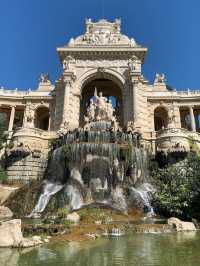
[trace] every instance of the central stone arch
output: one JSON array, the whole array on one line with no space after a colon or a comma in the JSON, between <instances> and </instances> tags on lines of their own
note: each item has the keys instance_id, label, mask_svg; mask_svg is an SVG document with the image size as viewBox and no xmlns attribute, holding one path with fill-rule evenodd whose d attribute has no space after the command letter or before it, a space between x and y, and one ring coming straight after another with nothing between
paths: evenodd
<instances>
[{"instance_id":1,"label":"central stone arch","mask_svg":"<svg viewBox=\"0 0 200 266\"><path fill-rule=\"evenodd\" d=\"M86 114L87 108L89 105L90 100L94 95L95 88L96 88L98 93L102 92L104 97L106 97L111 100L116 111L115 114L119 122L120 126L124 126L124 115L125 93L125 81L122 76L118 73L113 72L104 70L102 71L95 71L88 73L85 76L82 80L81 84L80 85L80 93L81 97L80 102L80 108L79 125L83 127L84 121L84 115Z\"/></svg>"}]
</instances>

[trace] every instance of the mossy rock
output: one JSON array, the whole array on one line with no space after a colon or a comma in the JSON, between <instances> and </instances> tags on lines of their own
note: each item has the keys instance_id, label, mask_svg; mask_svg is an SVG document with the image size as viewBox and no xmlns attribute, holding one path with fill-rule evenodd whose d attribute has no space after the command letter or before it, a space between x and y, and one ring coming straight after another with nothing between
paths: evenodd
<instances>
[{"instance_id":1,"label":"mossy rock","mask_svg":"<svg viewBox=\"0 0 200 266\"><path fill-rule=\"evenodd\" d=\"M15 192L11 194L11 195L7 200L4 205L10 208L16 218L21 218L26 216L29 215L35 206L42 190L42 181L32 181L31 183L27 184L24 185Z\"/></svg>"}]
</instances>

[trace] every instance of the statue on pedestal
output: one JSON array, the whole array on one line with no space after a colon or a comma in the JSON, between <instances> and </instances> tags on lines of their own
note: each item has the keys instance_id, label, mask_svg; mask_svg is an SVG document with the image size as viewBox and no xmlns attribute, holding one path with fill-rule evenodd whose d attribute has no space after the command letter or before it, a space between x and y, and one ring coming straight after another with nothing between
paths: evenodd
<instances>
[{"instance_id":1,"label":"statue on pedestal","mask_svg":"<svg viewBox=\"0 0 200 266\"><path fill-rule=\"evenodd\" d=\"M175 119L174 110L173 106L172 106L169 111L168 116L168 128L175 128Z\"/></svg>"},{"instance_id":2,"label":"statue on pedestal","mask_svg":"<svg viewBox=\"0 0 200 266\"><path fill-rule=\"evenodd\" d=\"M165 84L166 81L165 74L160 74L156 73L156 75L155 79L154 84Z\"/></svg>"},{"instance_id":3,"label":"statue on pedestal","mask_svg":"<svg viewBox=\"0 0 200 266\"><path fill-rule=\"evenodd\" d=\"M87 112L85 118L85 122L88 129L88 127L89 123L94 122L102 121L106 122L110 122L114 129L115 129L118 127L118 123L114 114L115 110L113 107L112 102L111 100L107 100L107 98L103 96L103 94L101 91L98 96L97 91L95 87L94 97L91 100L90 98L90 103L87 109Z\"/></svg>"},{"instance_id":4,"label":"statue on pedestal","mask_svg":"<svg viewBox=\"0 0 200 266\"><path fill-rule=\"evenodd\" d=\"M47 73L43 74L41 74L40 77L39 82L42 83L46 83L50 81L49 78L49 74Z\"/></svg>"}]
</instances>

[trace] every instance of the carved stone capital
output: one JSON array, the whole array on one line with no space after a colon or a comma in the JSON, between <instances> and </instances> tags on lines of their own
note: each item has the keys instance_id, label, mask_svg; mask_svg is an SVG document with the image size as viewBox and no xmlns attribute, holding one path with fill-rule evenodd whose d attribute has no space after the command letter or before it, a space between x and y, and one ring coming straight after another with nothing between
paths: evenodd
<instances>
[{"instance_id":1,"label":"carved stone capital","mask_svg":"<svg viewBox=\"0 0 200 266\"><path fill-rule=\"evenodd\" d=\"M130 73L130 79L132 84L138 84L140 82L139 77L139 75L135 75L135 73Z\"/></svg>"},{"instance_id":2,"label":"carved stone capital","mask_svg":"<svg viewBox=\"0 0 200 266\"><path fill-rule=\"evenodd\" d=\"M16 105L11 105L9 106L11 109L15 109L16 107Z\"/></svg>"},{"instance_id":3,"label":"carved stone capital","mask_svg":"<svg viewBox=\"0 0 200 266\"><path fill-rule=\"evenodd\" d=\"M68 73L65 73L63 76L63 80L66 85L71 86L72 84L76 79L76 75L72 72Z\"/></svg>"}]
</instances>

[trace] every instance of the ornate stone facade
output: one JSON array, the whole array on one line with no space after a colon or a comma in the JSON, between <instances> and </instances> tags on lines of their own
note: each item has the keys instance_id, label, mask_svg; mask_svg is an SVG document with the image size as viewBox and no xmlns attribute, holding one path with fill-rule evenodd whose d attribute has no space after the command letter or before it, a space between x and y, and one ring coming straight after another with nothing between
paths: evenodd
<instances>
[{"instance_id":1,"label":"ornate stone facade","mask_svg":"<svg viewBox=\"0 0 200 266\"><path fill-rule=\"evenodd\" d=\"M47 150L46 141L75 128L84 126L94 120L107 120L115 124L114 128L131 131L139 131L142 135L144 142L150 147L153 152L161 150L167 152L177 148L189 151L191 140L200 147L200 91L191 90L183 91L176 90L169 87L164 74L156 74L154 84L149 84L142 74L142 67L148 49L140 45L132 38L127 37L121 33L121 21L117 19L112 23L104 19L97 22L87 19L85 33L77 38L71 38L66 46L56 48L64 71L53 86L50 81L48 73L40 76L38 90L30 91L10 90L0 89L0 108L2 116L6 119L10 138L23 143L22 134L25 142L36 143L41 150ZM96 102L93 101L94 91L96 87ZM99 108L101 100L104 106ZM31 149L34 150L34 145L30 144Z\"/></svg>"}]
</instances>

